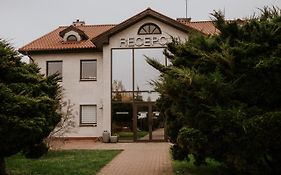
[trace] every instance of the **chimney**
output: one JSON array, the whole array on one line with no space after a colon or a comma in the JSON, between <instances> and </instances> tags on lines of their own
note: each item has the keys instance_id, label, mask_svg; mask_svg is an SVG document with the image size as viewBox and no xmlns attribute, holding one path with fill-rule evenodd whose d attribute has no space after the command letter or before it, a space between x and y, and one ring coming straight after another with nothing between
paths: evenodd
<instances>
[{"instance_id":1,"label":"chimney","mask_svg":"<svg viewBox=\"0 0 281 175\"><path fill-rule=\"evenodd\" d=\"M181 23L187 23L191 22L191 18L177 18L176 20Z\"/></svg>"},{"instance_id":2,"label":"chimney","mask_svg":"<svg viewBox=\"0 0 281 175\"><path fill-rule=\"evenodd\" d=\"M72 25L77 26L81 26L85 25L85 22L83 21L81 21L78 19L72 23L74 24Z\"/></svg>"}]
</instances>

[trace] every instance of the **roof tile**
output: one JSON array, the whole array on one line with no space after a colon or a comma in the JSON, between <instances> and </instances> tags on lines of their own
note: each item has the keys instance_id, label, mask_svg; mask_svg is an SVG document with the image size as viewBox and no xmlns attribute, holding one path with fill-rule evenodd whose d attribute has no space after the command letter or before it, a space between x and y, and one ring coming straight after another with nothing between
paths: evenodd
<instances>
[{"instance_id":1,"label":"roof tile","mask_svg":"<svg viewBox=\"0 0 281 175\"><path fill-rule=\"evenodd\" d=\"M196 21L194 22L186 21L180 20L182 21L178 21L184 24L201 32L208 35L214 35L219 33L219 31L214 25L212 21Z\"/></svg>"},{"instance_id":2,"label":"roof tile","mask_svg":"<svg viewBox=\"0 0 281 175\"><path fill-rule=\"evenodd\" d=\"M57 51L64 50L87 49L92 49L96 48L95 44L91 41L92 39L105 33L111 29L116 26L120 26L120 24L118 25L113 24L110 24L106 25L88 25L74 26L78 29L84 32L88 37L88 39L76 42L68 42L64 41L62 37L60 36L60 32L64 31L66 29L70 27L68 26L60 26L60 27L30 43L19 49L19 52L26 54L29 52L44 51ZM214 35L219 33L219 30L215 28L215 27L212 21L203 21L191 22L190 19L183 19L179 18L177 21L182 24L186 25L189 28L191 28L201 32L208 35Z\"/></svg>"},{"instance_id":3,"label":"roof tile","mask_svg":"<svg viewBox=\"0 0 281 175\"><path fill-rule=\"evenodd\" d=\"M42 51L59 50L80 49L86 49L95 48L95 45L89 40L108 30L115 26L116 25L109 25L91 25L75 26L79 29L85 32L86 35L89 36L89 39L80 41L78 42L66 42L62 40L64 39L60 37L59 33L65 29L70 26L60 26L60 27L30 43L19 49L19 51L23 53L33 51Z\"/></svg>"}]
</instances>

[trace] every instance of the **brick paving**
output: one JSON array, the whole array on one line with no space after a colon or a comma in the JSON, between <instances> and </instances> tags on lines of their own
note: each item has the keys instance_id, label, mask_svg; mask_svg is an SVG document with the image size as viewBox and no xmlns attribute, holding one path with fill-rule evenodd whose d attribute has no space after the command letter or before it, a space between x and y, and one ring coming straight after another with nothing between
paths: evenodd
<instances>
[{"instance_id":1,"label":"brick paving","mask_svg":"<svg viewBox=\"0 0 281 175\"><path fill-rule=\"evenodd\" d=\"M160 128L158 129L157 129L153 131L152 132L152 140L164 140L164 128ZM148 134L143 137L138 140L149 140L149 134Z\"/></svg>"},{"instance_id":2,"label":"brick paving","mask_svg":"<svg viewBox=\"0 0 281 175\"><path fill-rule=\"evenodd\" d=\"M97 175L172 175L172 170L171 163L169 155L169 143L127 143L123 152L120 154L101 170Z\"/></svg>"},{"instance_id":3,"label":"brick paving","mask_svg":"<svg viewBox=\"0 0 281 175\"><path fill-rule=\"evenodd\" d=\"M158 143L157 142L137 143L106 143L108 144L103 143L90 141L68 141L66 144L60 145L60 149L120 149L124 150L118 155L109 163L104 167L101 170L97 175L172 175L172 169L170 157L169 152L170 144L166 142L162 142Z\"/></svg>"}]
</instances>

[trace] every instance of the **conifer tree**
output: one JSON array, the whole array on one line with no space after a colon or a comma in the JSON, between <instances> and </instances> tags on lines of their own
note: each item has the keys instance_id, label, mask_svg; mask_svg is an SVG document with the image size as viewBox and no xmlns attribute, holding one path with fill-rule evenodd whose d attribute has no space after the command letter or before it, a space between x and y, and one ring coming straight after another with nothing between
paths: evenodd
<instances>
[{"instance_id":1,"label":"conifer tree","mask_svg":"<svg viewBox=\"0 0 281 175\"><path fill-rule=\"evenodd\" d=\"M161 95L158 105L167 118L167 127L169 138L174 144L172 150L174 158L182 160L187 158L188 154L193 154L197 165L205 164L206 157L210 157L225 164L228 168L232 169L232 173L253 174L280 174L281 150L281 49L281 10L275 7L271 8L265 7L262 11L261 15L244 21L239 20L227 21L220 12L214 12L214 24L221 33L213 36L207 36L200 34L189 34L189 42L181 43L174 41L169 44L165 55L169 58L171 65L166 67L151 58L146 61L161 72L161 79L155 83L156 89Z\"/></svg>"},{"instance_id":2,"label":"conifer tree","mask_svg":"<svg viewBox=\"0 0 281 175\"><path fill-rule=\"evenodd\" d=\"M59 80L58 75L56 75L45 77L39 73L39 68L34 64L27 64L20 61L21 57L10 44L3 40L0 40L0 175L6 175L5 164L5 158L17 153L21 152L28 157L33 158L41 156L47 149L43 142L43 141L60 121L61 115L59 111L60 105L60 88L57 82Z\"/></svg>"}]
</instances>

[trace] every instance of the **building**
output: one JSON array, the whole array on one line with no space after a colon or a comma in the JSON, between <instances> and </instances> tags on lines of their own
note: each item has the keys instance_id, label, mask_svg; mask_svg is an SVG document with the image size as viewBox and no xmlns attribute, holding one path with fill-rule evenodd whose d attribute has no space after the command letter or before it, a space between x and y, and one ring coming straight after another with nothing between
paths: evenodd
<instances>
[{"instance_id":1,"label":"building","mask_svg":"<svg viewBox=\"0 0 281 175\"><path fill-rule=\"evenodd\" d=\"M74 104L73 110L76 115L75 122L77 124L73 131L64 136L71 138L93 138L100 137L105 130L113 134L118 133L121 139L138 141L139 140L164 140L164 130L165 122L154 103L159 95L154 90L149 81L157 79L159 73L147 64L145 60L146 56L155 58L163 64L169 64L167 59L163 56L163 51L167 43L171 40L171 36L181 41L187 41L191 31L199 31L207 35L211 35L218 32L210 21L196 22L192 22L188 19L183 18L174 20L149 8L142 12L116 25L86 25L85 22L78 20L69 26L62 26L19 49L20 52L30 57L32 61L38 64L41 69L41 73L47 76L59 72L62 76L62 82L60 82L64 90L64 99L69 100Z\"/></svg>"}]
</instances>

